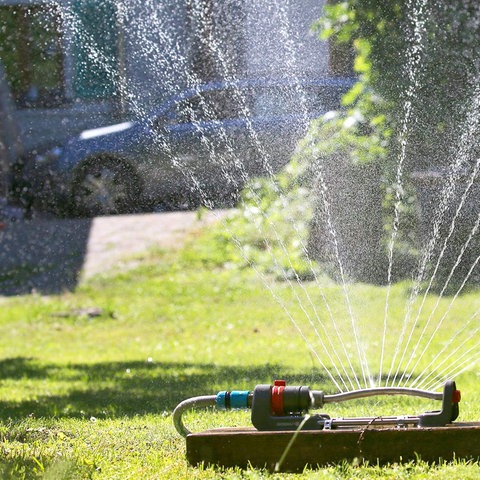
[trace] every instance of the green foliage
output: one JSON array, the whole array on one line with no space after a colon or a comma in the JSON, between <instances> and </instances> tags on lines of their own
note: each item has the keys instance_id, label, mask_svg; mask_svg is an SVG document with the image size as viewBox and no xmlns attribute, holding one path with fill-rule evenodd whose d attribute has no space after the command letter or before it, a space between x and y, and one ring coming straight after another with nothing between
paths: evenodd
<instances>
[{"instance_id":1,"label":"green foliage","mask_svg":"<svg viewBox=\"0 0 480 480\"><path fill-rule=\"evenodd\" d=\"M350 0L325 5L324 15L314 26L321 38L348 44L355 50L354 68L360 79L343 98L343 110L329 114L313 122L294 159L276 178L251 182L245 190L241 203L243 210L229 226L230 230L223 240L233 239L242 245L239 261L245 265L256 265L281 277L308 278L318 274L319 266L306 258L306 252L330 271L327 247L317 245L326 235L324 230L316 233L315 248L311 248L311 233L326 202L331 202L340 243L345 245L342 257L363 257L353 244L367 237L368 252L365 258L366 268L352 266L350 277L366 281L385 282L391 238L395 236L393 278L409 276L416 262L418 240L416 186L410 178L411 172L448 164L458 145L473 84L478 72L472 63L474 47L479 41L469 15L475 17L471 4L454 1L445 6L428 2L424 8L407 2L372 0ZM355 192L337 193L338 188L354 189L363 182L363 190L372 192L375 185L382 197L377 200L375 192L363 202L370 211L357 213L363 206L348 203ZM334 174L352 182L339 188L330 178ZM330 180L329 199L321 199L321 193ZM342 213L335 201L350 209L350 217ZM470 156L477 150L473 143L463 150ZM365 226L357 231L349 226L364 220ZM383 244L381 253L376 247ZM399 182L399 165L402 175Z\"/></svg>"},{"instance_id":2,"label":"green foliage","mask_svg":"<svg viewBox=\"0 0 480 480\"><path fill-rule=\"evenodd\" d=\"M311 190L305 164L293 160L275 177L254 179L243 189L239 210L226 221L221 230L213 233L219 253L227 254L229 261L243 267L254 267L265 273L272 274L281 279L306 279L315 275L315 265L305 257L309 231L309 223L312 213L312 200L314 196Z\"/></svg>"},{"instance_id":3,"label":"green foliage","mask_svg":"<svg viewBox=\"0 0 480 480\"><path fill-rule=\"evenodd\" d=\"M374 108L385 117L385 123L392 132L388 155L394 158L398 153L398 142L405 118L405 106L407 102L411 103L408 138L408 167L418 169L447 164L457 147L459 132L466 128L465 115L478 83L479 67L475 54L480 46L477 5L474 1L452 0L445 2L426 2L422 3L378 0L350 0L325 6L323 17L314 25L321 38L351 44L356 48L355 70L359 73L363 87L361 95L368 95L372 91L384 100ZM362 113L370 112L371 104L365 97L361 103Z\"/></svg>"},{"instance_id":4,"label":"green foliage","mask_svg":"<svg viewBox=\"0 0 480 480\"><path fill-rule=\"evenodd\" d=\"M325 161L333 156L340 156L347 159L352 165L375 163L382 164L386 154L386 144L385 133L382 129L382 118L378 116L371 119L366 118L360 108L354 108L345 112L332 112L326 116L312 122L307 136L301 141L299 156L310 159L312 163L321 159Z\"/></svg>"},{"instance_id":5,"label":"green foliage","mask_svg":"<svg viewBox=\"0 0 480 480\"><path fill-rule=\"evenodd\" d=\"M415 184L410 179L411 172L448 166L461 148L464 165L475 160L478 149L478 128L472 128L471 116L480 72L474 53L480 46L478 31L478 14L473 2L456 1L423 3L375 0L349 0L325 5L323 17L313 26L321 38L350 45L355 51L354 69L359 76L359 81L344 97L345 112L314 123L303 145L302 154L310 156L312 162L323 162L325 170L330 162L347 161L343 167L346 171L361 163L377 165L378 182L383 191L383 215L385 254L389 246L393 228L398 228L394 245L397 273L404 276L413 265L418 244L416 218L418 209ZM394 225L394 215L402 220ZM471 134L467 139L464 133L467 129ZM402 175L399 181L399 167Z\"/></svg>"}]
</instances>

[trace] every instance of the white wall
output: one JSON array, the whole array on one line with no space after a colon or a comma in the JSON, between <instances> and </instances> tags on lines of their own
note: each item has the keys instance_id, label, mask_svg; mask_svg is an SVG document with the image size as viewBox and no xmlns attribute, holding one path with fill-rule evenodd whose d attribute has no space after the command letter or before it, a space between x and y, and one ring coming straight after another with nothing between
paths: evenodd
<instances>
[{"instance_id":1,"label":"white wall","mask_svg":"<svg viewBox=\"0 0 480 480\"><path fill-rule=\"evenodd\" d=\"M246 2L247 14L247 72L252 76L291 73L302 76L325 76L328 72L328 48L327 43L319 40L316 35L311 33L310 28L313 22L321 16L323 5L321 0L253 0Z\"/></svg>"}]
</instances>

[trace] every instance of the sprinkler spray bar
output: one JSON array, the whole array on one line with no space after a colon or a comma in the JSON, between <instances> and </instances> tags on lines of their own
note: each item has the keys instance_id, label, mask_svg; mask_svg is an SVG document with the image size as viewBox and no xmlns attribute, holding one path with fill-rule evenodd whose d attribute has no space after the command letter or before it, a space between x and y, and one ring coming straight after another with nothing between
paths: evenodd
<instances>
[{"instance_id":1,"label":"sprinkler spray bar","mask_svg":"<svg viewBox=\"0 0 480 480\"><path fill-rule=\"evenodd\" d=\"M195 397L183 401L174 409L173 418L175 427L182 436L187 436L190 432L183 423L182 416L185 411L202 407L215 407L223 410L252 408L251 421L257 430L265 431L295 430L300 428L306 430L320 430L352 428L363 425L390 426L405 427L409 426L424 427L443 427L458 418L460 395L453 380L448 380L445 384L443 393L403 387L384 387L365 389L330 395L325 395L323 391L313 390L306 386L287 386L284 380L276 380L273 385L257 385L253 391L223 391L215 395ZM350 400L382 395L407 395L442 401L442 409L413 416L342 418L333 419L325 414L307 415L309 409L320 408L329 403L337 403Z\"/></svg>"}]
</instances>

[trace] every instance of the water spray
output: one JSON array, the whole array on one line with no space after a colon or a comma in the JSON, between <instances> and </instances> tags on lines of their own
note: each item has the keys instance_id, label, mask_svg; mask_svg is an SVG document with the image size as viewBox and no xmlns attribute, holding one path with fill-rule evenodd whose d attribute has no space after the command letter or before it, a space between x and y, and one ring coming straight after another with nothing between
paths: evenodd
<instances>
[{"instance_id":1,"label":"water spray","mask_svg":"<svg viewBox=\"0 0 480 480\"><path fill-rule=\"evenodd\" d=\"M276 380L273 385L257 385L253 391L222 391L215 395L195 397L183 401L174 409L173 418L175 427L180 434L185 437L191 433L183 423L182 416L185 411L205 407L215 407L220 410L241 409L251 409L251 421L257 431L295 431L301 426L301 430L325 430L352 429L364 426L387 427L416 427L420 428L431 427L444 427L457 419L459 412L460 393L453 380L447 380L442 393L403 387L383 387L364 389L329 395L319 390L313 390L306 386L287 386L285 380ZM332 418L325 413L311 414L307 413L312 409L318 409L329 403L338 403L350 400L375 396L391 396L402 395L421 397L442 402L441 409L413 415L348 418Z\"/></svg>"}]
</instances>

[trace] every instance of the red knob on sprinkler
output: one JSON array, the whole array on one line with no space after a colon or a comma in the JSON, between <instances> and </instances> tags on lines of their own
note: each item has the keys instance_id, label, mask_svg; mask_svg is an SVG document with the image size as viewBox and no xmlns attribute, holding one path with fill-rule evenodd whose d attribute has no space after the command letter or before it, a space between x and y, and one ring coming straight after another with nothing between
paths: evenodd
<instances>
[{"instance_id":1,"label":"red knob on sprinkler","mask_svg":"<svg viewBox=\"0 0 480 480\"><path fill-rule=\"evenodd\" d=\"M454 390L452 396L452 403L459 403L461 399L461 394L460 390Z\"/></svg>"},{"instance_id":2,"label":"red knob on sprinkler","mask_svg":"<svg viewBox=\"0 0 480 480\"><path fill-rule=\"evenodd\" d=\"M271 392L271 401L272 413L276 415L284 415L284 393L286 385L286 380L275 380Z\"/></svg>"}]
</instances>

